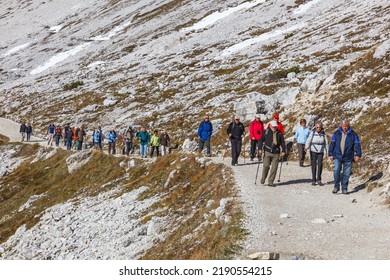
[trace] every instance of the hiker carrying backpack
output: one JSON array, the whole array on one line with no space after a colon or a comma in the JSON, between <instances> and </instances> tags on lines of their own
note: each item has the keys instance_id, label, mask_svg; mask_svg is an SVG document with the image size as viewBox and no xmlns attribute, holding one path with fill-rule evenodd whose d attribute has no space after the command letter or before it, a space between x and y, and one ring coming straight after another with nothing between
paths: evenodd
<instances>
[{"instance_id":1,"label":"hiker carrying backpack","mask_svg":"<svg viewBox=\"0 0 390 280\"><path fill-rule=\"evenodd\" d=\"M312 186L317 184L321 186L323 185L322 181L322 177L323 161L326 150L328 143L325 132L323 128L322 122L317 122L315 126L310 133L309 137L307 139L305 146L305 151L310 150L311 165L312 179Z\"/></svg>"}]
</instances>

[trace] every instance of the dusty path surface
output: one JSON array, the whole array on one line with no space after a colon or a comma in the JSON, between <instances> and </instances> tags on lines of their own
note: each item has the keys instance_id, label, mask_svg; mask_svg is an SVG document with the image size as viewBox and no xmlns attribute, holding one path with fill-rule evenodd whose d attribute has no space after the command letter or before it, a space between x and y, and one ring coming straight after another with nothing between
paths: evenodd
<instances>
[{"instance_id":1,"label":"dusty path surface","mask_svg":"<svg viewBox=\"0 0 390 280\"><path fill-rule=\"evenodd\" d=\"M10 142L20 142L21 140L21 135L19 131L20 127L20 124L8 119L4 118L0 118L0 134L4 135L10 138ZM38 138L34 136L31 136L31 142L34 143L38 142L40 143L44 143L46 142L42 139Z\"/></svg>"},{"instance_id":2,"label":"dusty path surface","mask_svg":"<svg viewBox=\"0 0 390 280\"><path fill-rule=\"evenodd\" d=\"M232 167L245 213L244 225L249 232L248 238L245 242L242 258L247 258L249 254L260 252L279 253L281 259L301 258L310 259L390 259L390 211L386 206L374 203L378 198L378 193L368 193L363 187L363 182L351 176L349 187L350 195L332 194L333 184L333 173L324 169L323 176L324 186L311 186L311 166L299 167L297 162L283 163L280 183L276 182L280 172L275 180L276 187L270 187L259 184L263 165L259 166L259 175L256 186L255 181L257 163L248 164L244 165L241 157L238 166ZM218 158L214 161L230 164L230 158Z\"/></svg>"}]
</instances>

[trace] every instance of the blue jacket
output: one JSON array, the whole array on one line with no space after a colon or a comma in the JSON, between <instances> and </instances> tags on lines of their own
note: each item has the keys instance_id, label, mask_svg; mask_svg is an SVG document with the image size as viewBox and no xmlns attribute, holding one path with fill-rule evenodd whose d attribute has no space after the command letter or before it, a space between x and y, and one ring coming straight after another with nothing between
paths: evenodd
<instances>
[{"instance_id":1,"label":"blue jacket","mask_svg":"<svg viewBox=\"0 0 390 280\"><path fill-rule=\"evenodd\" d=\"M93 139L94 143L101 143L102 141L102 131L100 130L95 130L93 135Z\"/></svg>"},{"instance_id":2,"label":"blue jacket","mask_svg":"<svg viewBox=\"0 0 390 280\"><path fill-rule=\"evenodd\" d=\"M309 128L301 126L296 130L294 137L297 141L298 144L306 144L306 142L310 132Z\"/></svg>"},{"instance_id":3,"label":"blue jacket","mask_svg":"<svg viewBox=\"0 0 390 280\"><path fill-rule=\"evenodd\" d=\"M137 134L137 138L140 139L140 144L143 144L144 145L149 143L150 141L150 135L146 130L145 132L141 131Z\"/></svg>"},{"instance_id":4,"label":"blue jacket","mask_svg":"<svg viewBox=\"0 0 390 280\"><path fill-rule=\"evenodd\" d=\"M205 120L203 121L202 121L198 129L198 135L203 141L208 140L210 139L213 131L212 125L213 124L209 121L206 122Z\"/></svg>"},{"instance_id":5,"label":"blue jacket","mask_svg":"<svg viewBox=\"0 0 390 280\"><path fill-rule=\"evenodd\" d=\"M328 156L332 156L336 159L343 161L353 161L355 155L360 157L362 156L361 145L358 135L350 128L348 129L345 144L345 149L344 154L342 154L340 144L342 136L342 129L340 126L334 133L332 137L330 145L328 151Z\"/></svg>"},{"instance_id":6,"label":"blue jacket","mask_svg":"<svg viewBox=\"0 0 390 280\"><path fill-rule=\"evenodd\" d=\"M117 138L117 135L115 131L111 132L110 130L107 135L108 141L110 143L112 143L116 142Z\"/></svg>"}]
</instances>

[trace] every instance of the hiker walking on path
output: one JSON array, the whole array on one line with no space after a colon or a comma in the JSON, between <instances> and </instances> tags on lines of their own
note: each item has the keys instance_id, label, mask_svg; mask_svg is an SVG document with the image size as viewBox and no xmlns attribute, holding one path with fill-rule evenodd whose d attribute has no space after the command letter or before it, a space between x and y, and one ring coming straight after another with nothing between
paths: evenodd
<instances>
[{"instance_id":1,"label":"hiker walking on path","mask_svg":"<svg viewBox=\"0 0 390 280\"><path fill-rule=\"evenodd\" d=\"M84 139L86 135L85 131L83 126L81 126L79 130L77 135L77 139L78 143L77 150L82 150L82 146L84 141Z\"/></svg>"},{"instance_id":2,"label":"hiker walking on path","mask_svg":"<svg viewBox=\"0 0 390 280\"><path fill-rule=\"evenodd\" d=\"M140 140L139 146L140 144L140 154L141 158L147 158L147 148L150 141L150 134L146 131L146 127L142 127L140 133L139 131L136 138Z\"/></svg>"},{"instance_id":3,"label":"hiker walking on path","mask_svg":"<svg viewBox=\"0 0 390 280\"><path fill-rule=\"evenodd\" d=\"M67 146L67 137L66 137L68 130L72 129L70 128L70 124L67 124L65 125L63 131L64 129L64 146Z\"/></svg>"},{"instance_id":4,"label":"hiker walking on path","mask_svg":"<svg viewBox=\"0 0 390 280\"><path fill-rule=\"evenodd\" d=\"M23 142L27 131L27 127L25 122L22 122L20 126L20 129L19 129L21 136L21 142Z\"/></svg>"},{"instance_id":5,"label":"hiker walking on path","mask_svg":"<svg viewBox=\"0 0 390 280\"><path fill-rule=\"evenodd\" d=\"M124 140L125 140L126 150L125 152L128 157L133 148L133 144L134 132L131 126L129 126L126 130L123 136Z\"/></svg>"},{"instance_id":6,"label":"hiker walking on path","mask_svg":"<svg viewBox=\"0 0 390 280\"><path fill-rule=\"evenodd\" d=\"M340 182L343 194L348 194L348 187L349 179L351 172L353 161L357 162L361 159L362 153L361 148L361 144L358 136L356 132L351 128L348 120L343 120L340 127L335 131L332 137L328 153L330 160L334 161L334 188L332 193L337 193L340 189ZM343 174L341 177L341 167L343 170Z\"/></svg>"},{"instance_id":7,"label":"hiker walking on path","mask_svg":"<svg viewBox=\"0 0 390 280\"><path fill-rule=\"evenodd\" d=\"M227 133L229 137L231 144L232 163L232 167L238 164L238 158L241 152L242 144L242 138L245 134L245 130L244 125L240 122L240 118L239 116L235 116L233 122L230 123L227 129Z\"/></svg>"},{"instance_id":8,"label":"hiker walking on path","mask_svg":"<svg viewBox=\"0 0 390 280\"><path fill-rule=\"evenodd\" d=\"M154 132L151 138L151 151L150 156L152 159L154 152L155 148L156 150L157 158L159 155L159 150L160 142L158 134L158 130L154 130Z\"/></svg>"},{"instance_id":9,"label":"hiker walking on path","mask_svg":"<svg viewBox=\"0 0 390 280\"><path fill-rule=\"evenodd\" d=\"M273 116L273 120L276 121L277 125L277 129L282 133L283 136L285 133L283 125L280 121L279 119L279 115L278 113L274 113ZM270 122L267 127L267 128L271 128L271 122Z\"/></svg>"},{"instance_id":10,"label":"hiker walking on path","mask_svg":"<svg viewBox=\"0 0 390 280\"><path fill-rule=\"evenodd\" d=\"M323 185L322 180L323 161L326 148L327 148L328 144L327 138L324 130L322 122L318 121L315 126L315 127L310 133L305 145L305 151L310 150L311 165L312 179L312 186L317 184L321 186Z\"/></svg>"},{"instance_id":11,"label":"hiker walking on path","mask_svg":"<svg viewBox=\"0 0 390 280\"><path fill-rule=\"evenodd\" d=\"M101 126L98 126L98 129L93 131L93 144L94 148L99 149L101 151L102 151L102 147L103 133L101 129Z\"/></svg>"},{"instance_id":12,"label":"hiker walking on path","mask_svg":"<svg viewBox=\"0 0 390 280\"><path fill-rule=\"evenodd\" d=\"M67 150L71 150L72 146L73 132L70 128L69 128L65 134L66 144Z\"/></svg>"},{"instance_id":13,"label":"hiker walking on path","mask_svg":"<svg viewBox=\"0 0 390 280\"><path fill-rule=\"evenodd\" d=\"M260 114L256 114L254 120L250 122L249 129L251 145L250 150L250 159L252 162L256 154L256 148L257 148L263 132L264 130L264 125L260 118Z\"/></svg>"},{"instance_id":14,"label":"hiker walking on path","mask_svg":"<svg viewBox=\"0 0 390 280\"><path fill-rule=\"evenodd\" d=\"M28 123L26 128L27 142L30 142L32 131L33 130L32 127L31 123Z\"/></svg>"},{"instance_id":15,"label":"hiker walking on path","mask_svg":"<svg viewBox=\"0 0 390 280\"><path fill-rule=\"evenodd\" d=\"M265 184L265 181L268 175L269 170L272 162L271 171L268 180L268 187L274 187L274 181L276 177L277 170L280 157L284 158L286 149L284 138L282 133L278 129L278 123L275 121L271 121L270 124L271 127L266 129L261 138L259 145L259 155L261 156L264 149L263 169L262 171L261 184Z\"/></svg>"},{"instance_id":16,"label":"hiker walking on path","mask_svg":"<svg viewBox=\"0 0 390 280\"><path fill-rule=\"evenodd\" d=\"M47 145L52 145L52 143L54 136L55 130L55 126L54 124L50 124L48 127L47 132L48 137L48 141Z\"/></svg>"},{"instance_id":17,"label":"hiker walking on path","mask_svg":"<svg viewBox=\"0 0 390 280\"><path fill-rule=\"evenodd\" d=\"M62 130L60 126L61 125L57 125L56 129L55 127L55 132L54 136L55 140L55 143L58 148L60 140L60 139L62 136Z\"/></svg>"},{"instance_id":18,"label":"hiker walking on path","mask_svg":"<svg viewBox=\"0 0 390 280\"><path fill-rule=\"evenodd\" d=\"M163 156L167 154L167 150L170 144L170 138L166 131L164 130L162 130L162 133L161 133L159 138L161 150L161 155Z\"/></svg>"},{"instance_id":19,"label":"hiker walking on path","mask_svg":"<svg viewBox=\"0 0 390 280\"><path fill-rule=\"evenodd\" d=\"M212 123L211 123L208 115L205 115L204 119L200 124L198 130L199 146L199 152L202 153L204 145L205 143L207 148L206 156L211 156L211 152L210 141L213 131Z\"/></svg>"},{"instance_id":20,"label":"hiker walking on path","mask_svg":"<svg viewBox=\"0 0 390 280\"><path fill-rule=\"evenodd\" d=\"M306 152L305 148L306 142L309 136L310 131L309 128L306 127L306 123L307 123L305 119L301 119L300 122L300 127L297 129L295 134L294 137L295 138L297 142L298 152L299 165L302 167L304 166L304 162L306 154Z\"/></svg>"},{"instance_id":21,"label":"hiker walking on path","mask_svg":"<svg viewBox=\"0 0 390 280\"><path fill-rule=\"evenodd\" d=\"M116 154L116 149L115 145L118 138L116 133L113 127L107 134L108 142L108 154L111 154L111 150L112 150L112 154Z\"/></svg>"}]
</instances>

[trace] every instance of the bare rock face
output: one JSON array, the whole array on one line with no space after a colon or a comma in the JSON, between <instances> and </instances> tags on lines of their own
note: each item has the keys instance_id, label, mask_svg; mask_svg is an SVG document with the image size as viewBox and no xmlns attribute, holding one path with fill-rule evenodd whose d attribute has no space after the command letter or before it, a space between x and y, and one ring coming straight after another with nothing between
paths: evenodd
<instances>
[{"instance_id":1,"label":"bare rock face","mask_svg":"<svg viewBox=\"0 0 390 280\"><path fill-rule=\"evenodd\" d=\"M198 149L198 145L196 141L195 140L191 140L188 138L183 142L182 149L185 151L189 152L196 151Z\"/></svg>"},{"instance_id":2,"label":"bare rock face","mask_svg":"<svg viewBox=\"0 0 390 280\"><path fill-rule=\"evenodd\" d=\"M66 162L68 166L68 172L71 173L80 168L87 163L90 159L92 154L92 150L84 150L73 154L66 159Z\"/></svg>"}]
</instances>

